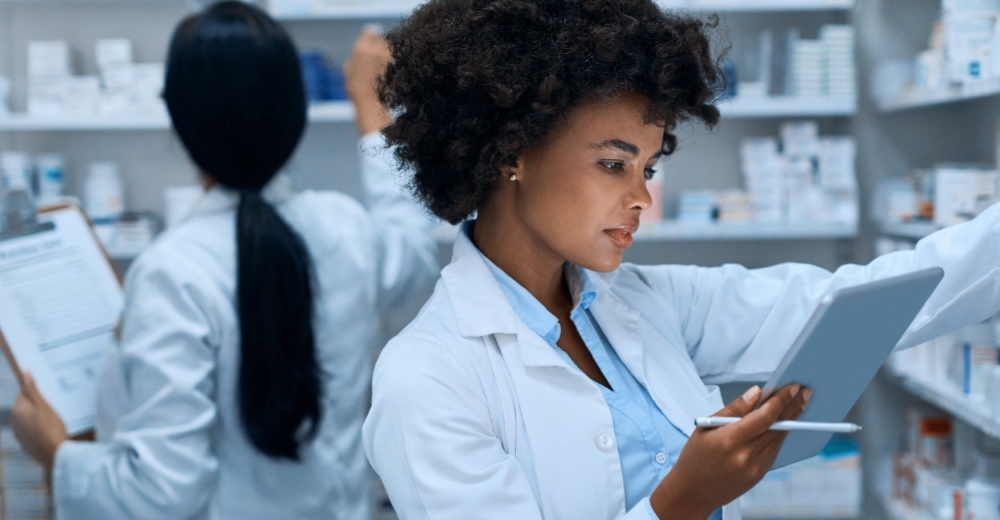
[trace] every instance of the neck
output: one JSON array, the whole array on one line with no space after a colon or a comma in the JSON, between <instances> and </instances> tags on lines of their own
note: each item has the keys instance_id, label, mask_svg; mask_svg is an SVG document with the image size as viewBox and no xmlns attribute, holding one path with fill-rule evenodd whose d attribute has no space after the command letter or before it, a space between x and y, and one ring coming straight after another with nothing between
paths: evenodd
<instances>
[{"instance_id":1,"label":"neck","mask_svg":"<svg viewBox=\"0 0 1000 520\"><path fill-rule=\"evenodd\" d=\"M473 240L481 252L497 266L524 288L554 315L562 316L570 310L572 302L564 276L563 268L566 261L557 254L539 237L524 225L511 210L505 211L488 203L479 211L472 235ZM502 205L509 209L513 205Z\"/></svg>"}]
</instances>

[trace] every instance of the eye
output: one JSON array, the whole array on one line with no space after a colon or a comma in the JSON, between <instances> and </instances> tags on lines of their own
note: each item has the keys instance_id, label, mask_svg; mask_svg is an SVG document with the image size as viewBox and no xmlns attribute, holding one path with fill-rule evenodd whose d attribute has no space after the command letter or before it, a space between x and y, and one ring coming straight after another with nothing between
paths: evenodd
<instances>
[{"instance_id":1,"label":"eye","mask_svg":"<svg viewBox=\"0 0 1000 520\"><path fill-rule=\"evenodd\" d=\"M655 168L651 167L647 167L644 171L644 176L647 181L652 180L657 171Z\"/></svg>"},{"instance_id":2,"label":"eye","mask_svg":"<svg viewBox=\"0 0 1000 520\"><path fill-rule=\"evenodd\" d=\"M600 164L606 169L614 173L618 173L624 170L624 161L601 161Z\"/></svg>"}]
</instances>

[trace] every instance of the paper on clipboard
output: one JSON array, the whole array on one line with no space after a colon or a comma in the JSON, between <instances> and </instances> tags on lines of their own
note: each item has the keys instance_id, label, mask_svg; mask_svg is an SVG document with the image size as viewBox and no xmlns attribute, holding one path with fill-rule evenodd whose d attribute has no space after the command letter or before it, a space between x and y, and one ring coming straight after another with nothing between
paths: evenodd
<instances>
[{"instance_id":1,"label":"paper on clipboard","mask_svg":"<svg viewBox=\"0 0 1000 520\"><path fill-rule=\"evenodd\" d=\"M114 345L116 327L123 307L124 295L118 278L83 213L74 205L39 214L39 221L53 223L50 229L0 240L0 332L6 343L6 353L14 370L31 372L40 390L63 420L71 436L93 429L98 377L108 350Z\"/></svg>"}]
</instances>

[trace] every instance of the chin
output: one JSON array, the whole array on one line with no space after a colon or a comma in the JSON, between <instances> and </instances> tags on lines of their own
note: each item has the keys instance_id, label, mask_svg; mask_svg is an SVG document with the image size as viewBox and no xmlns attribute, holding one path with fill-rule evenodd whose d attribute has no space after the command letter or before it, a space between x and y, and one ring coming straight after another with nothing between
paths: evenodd
<instances>
[{"instance_id":1,"label":"chin","mask_svg":"<svg viewBox=\"0 0 1000 520\"><path fill-rule=\"evenodd\" d=\"M607 273L615 270L622 264L622 252L606 252L606 253L595 255L587 259L587 262L575 264L591 271L602 273Z\"/></svg>"}]
</instances>

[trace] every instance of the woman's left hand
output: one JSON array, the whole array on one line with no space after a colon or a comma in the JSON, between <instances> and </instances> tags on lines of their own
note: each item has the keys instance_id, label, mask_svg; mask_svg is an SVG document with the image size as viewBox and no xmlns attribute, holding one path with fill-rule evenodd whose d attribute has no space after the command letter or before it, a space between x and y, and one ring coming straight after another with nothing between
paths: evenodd
<instances>
[{"instance_id":1,"label":"woman's left hand","mask_svg":"<svg viewBox=\"0 0 1000 520\"><path fill-rule=\"evenodd\" d=\"M11 424L14 435L24 450L45 467L47 472L51 472L57 450L67 438L66 428L61 418L39 391L31 375L25 371L21 378L21 392L18 396L11 413Z\"/></svg>"}]
</instances>

